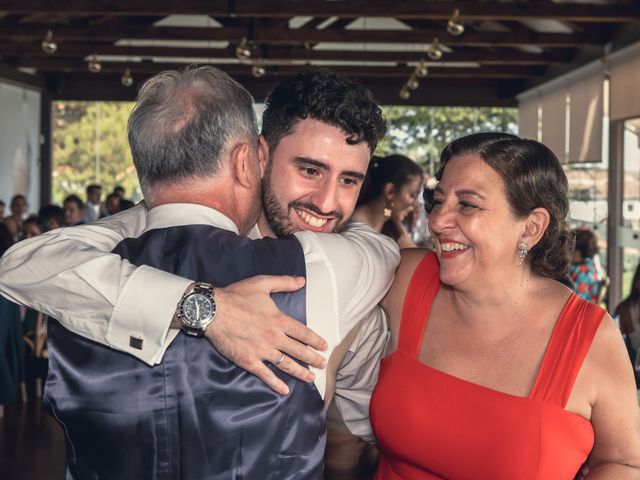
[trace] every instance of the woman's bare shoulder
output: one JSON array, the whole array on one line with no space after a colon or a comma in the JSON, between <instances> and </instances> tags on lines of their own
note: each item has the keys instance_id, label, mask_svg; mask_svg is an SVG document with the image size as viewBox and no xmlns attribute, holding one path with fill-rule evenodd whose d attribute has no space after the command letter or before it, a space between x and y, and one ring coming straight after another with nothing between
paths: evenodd
<instances>
[{"instance_id":1,"label":"woman's bare shoulder","mask_svg":"<svg viewBox=\"0 0 640 480\"><path fill-rule=\"evenodd\" d=\"M405 295L409 284L413 274L419 264L426 255L432 253L432 250L421 248L401 249L401 260L398 268L391 288L384 299L382 305L387 314L393 344L397 341L399 331L399 327Z\"/></svg>"}]
</instances>

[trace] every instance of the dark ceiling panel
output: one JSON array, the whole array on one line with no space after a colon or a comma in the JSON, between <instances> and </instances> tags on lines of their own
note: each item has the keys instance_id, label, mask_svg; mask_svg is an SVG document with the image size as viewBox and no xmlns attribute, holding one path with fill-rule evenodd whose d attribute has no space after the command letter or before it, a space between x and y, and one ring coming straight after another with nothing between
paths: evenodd
<instances>
[{"instance_id":1,"label":"dark ceiling panel","mask_svg":"<svg viewBox=\"0 0 640 480\"><path fill-rule=\"evenodd\" d=\"M120 86L120 76L129 68L138 82L164 69L179 68L189 63L210 64L221 68L249 86L258 99L275 81L310 65L323 66L367 82L385 103L419 103L466 102L470 105L514 104L517 93L603 55L605 49L640 39L640 1L614 0L599 2L528 0L474 2L411 0L393 3L386 0L269 0L202 1L198 0L106 0L53 2L49 0L0 0L0 64L5 72L35 71L38 81L49 85L54 96L84 97L90 95L134 98L136 89ZM422 57L428 61L429 73L405 102L397 94ZM446 23L456 8L465 27L463 35L455 36L447 32ZM48 55L40 45L47 31L51 29L58 51ZM242 62L236 58L236 48L245 37L253 57ZM444 50L441 60L428 59L427 50L436 37ZM95 52L103 66L99 74L89 74L86 60ZM267 69L262 78L251 77L252 66L258 62ZM289 28L299 16L312 17L298 28ZM364 18L355 29L350 26L357 18Z\"/></svg>"}]
</instances>

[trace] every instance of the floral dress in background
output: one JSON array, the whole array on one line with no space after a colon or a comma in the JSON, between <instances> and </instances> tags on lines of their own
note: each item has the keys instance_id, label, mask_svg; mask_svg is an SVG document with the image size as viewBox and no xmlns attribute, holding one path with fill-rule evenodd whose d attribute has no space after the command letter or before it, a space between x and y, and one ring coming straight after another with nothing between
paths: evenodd
<instances>
[{"instance_id":1,"label":"floral dress in background","mask_svg":"<svg viewBox=\"0 0 640 480\"><path fill-rule=\"evenodd\" d=\"M602 287L603 276L592 258L586 258L580 263L570 265L569 275L573 284L573 288L577 295L586 300L596 304L599 304L599 294Z\"/></svg>"}]
</instances>

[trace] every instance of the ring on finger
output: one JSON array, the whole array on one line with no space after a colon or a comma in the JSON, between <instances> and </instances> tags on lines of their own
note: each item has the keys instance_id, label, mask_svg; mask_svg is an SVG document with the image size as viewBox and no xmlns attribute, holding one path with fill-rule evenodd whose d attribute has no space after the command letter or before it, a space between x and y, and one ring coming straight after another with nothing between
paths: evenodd
<instances>
[{"instance_id":1,"label":"ring on finger","mask_svg":"<svg viewBox=\"0 0 640 480\"><path fill-rule=\"evenodd\" d=\"M282 353L280 358L273 364L276 366L277 366L285 359L285 355L286 354Z\"/></svg>"}]
</instances>

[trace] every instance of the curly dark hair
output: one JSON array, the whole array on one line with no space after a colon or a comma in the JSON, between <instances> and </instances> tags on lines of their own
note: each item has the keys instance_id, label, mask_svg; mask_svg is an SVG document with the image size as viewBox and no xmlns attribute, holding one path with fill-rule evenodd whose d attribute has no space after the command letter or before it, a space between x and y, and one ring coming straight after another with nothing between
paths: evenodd
<instances>
[{"instance_id":1,"label":"curly dark hair","mask_svg":"<svg viewBox=\"0 0 640 480\"><path fill-rule=\"evenodd\" d=\"M312 68L279 82L266 99L266 108L263 114L262 133L269 147L273 152L283 137L289 134L301 119L312 118L339 128L347 134L347 143L353 145L365 141L372 153L386 132L386 121L370 90L357 81L340 76L326 69Z\"/></svg>"},{"instance_id":2,"label":"curly dark hair","mask_svg":"<svg viewBox=\"0 0 640 480\"><path fill-rule=\"evenodd\" d=\"M574 229L575 237L575 247L576 251L579 251L583 259L594 257L599 251L597 236L594 232L588 229Z\"/></svg>"},{"instance_id":3,"label":"curly dark hair","mask_svg":"<svg viewBox=\"0 0 640 480\"><path fill-rule=\"evenodd\" d=\"M440 180L448 162L453 157L471 154L477 155L495 171L499 174L503 182L506 198L515 217L524 218L536 208L545 208L550 216L550 222L541 240L530 250L528 258L533 272L543 276L559 280L564 279L572 260L575 241L574 235L566 221L569 207L568 192L568 180L558 159L548 147L534 140L524 139L511 134L484 132L469 135L453 141L446 146L441 155L441 166L435 177ZM429 212L433 205L433 191L426 189L425 194L427 209Z\"/></svg>"}]
</instances>

